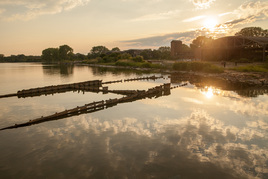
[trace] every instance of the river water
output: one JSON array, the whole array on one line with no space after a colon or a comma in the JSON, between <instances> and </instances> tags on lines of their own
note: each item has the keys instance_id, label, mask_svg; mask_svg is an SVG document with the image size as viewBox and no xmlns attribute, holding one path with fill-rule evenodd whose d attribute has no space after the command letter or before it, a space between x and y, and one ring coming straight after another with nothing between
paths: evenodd
<instances>
[{"instance_id":1,"label":"river water","mask_svg":"<svg viewBox=\"0 0 268 179\"><path fill-rule=\"evenodd\" d=\"M267 91L256 89L252 91L226 90L220 87L209 84L201 84L188 83L188 85L171 90L171 94L154 98L148 98L121 104L102 110L20 128L10 129L0 131L0 178L115 178L168 178L172 179L197 178L268 178L268 98ZM110 89L119 90L146 90L155 86L172 82L172 86L179 85L188 81L170 79L168 75L142 72L127 70L111 69L83 66L67 66L45 65L37 63L2 63L0 67L0 95L15 93L19 90L54 85L94 80L110 81L155 75L159 76L163 75L164 79L125 82L105 85ZM3 128L59 112L96 101L119 98L123 95L76 91L69 91L64 93L21 98L16 97L0 98L0 128Z\"/></svg>"}]
</instances>

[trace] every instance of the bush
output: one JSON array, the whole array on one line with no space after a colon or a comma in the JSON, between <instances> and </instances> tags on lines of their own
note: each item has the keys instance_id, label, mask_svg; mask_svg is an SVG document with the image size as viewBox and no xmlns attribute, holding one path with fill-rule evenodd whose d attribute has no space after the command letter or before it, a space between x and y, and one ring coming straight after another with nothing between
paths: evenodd
<instances>
[{"instance_id":1,"label":"bush","mask_svg":"<svg viewBox=\"0 0 268 179\"><path fill-rule=\"evenodd\" d=\"M135 56L137 57L132 57L131 60L135 62L144 62L144 60L142 56Z\"/></svg>"}]
</instances>

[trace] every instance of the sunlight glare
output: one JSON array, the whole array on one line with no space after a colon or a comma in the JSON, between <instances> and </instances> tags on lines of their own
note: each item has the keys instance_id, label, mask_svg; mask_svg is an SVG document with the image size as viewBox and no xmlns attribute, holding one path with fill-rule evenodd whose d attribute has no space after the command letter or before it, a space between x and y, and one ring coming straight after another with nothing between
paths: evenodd
<instances>
[{"instance_id":1,"label":"sunlight glare","mask_svg":"<svg viewBox=\"0 0 268 179\"><path fill-rule=\"evenodd\" d=\"M218 23L217 19L213 17L208 17L208 19L207 17L203 23L204 28L211 30L213 30L216 26Z\"/></svg>"},{"instance_id":2,"label":"sunlight glare","mask_svg":"<svg viewBox=\"0 0 268 179\"><path fill-rule=\"evenodd\" d=\"M205 95L207 98L212 98L214 94L213 93L212 88L209 88L207 92L206 91Z\"/></svg>"},{"instance_id":3,"label":"sunlight glare","mask_svg":"<svg viewBox=\"0 0 268 179\"><path fill-rule=\"evenodd\" d=\"M209 99L213 97L214 95L213 89L210 87L205 87L204 91L200 92L204 95L205 95L205 97Z\"/></svg>"}]
</instances>

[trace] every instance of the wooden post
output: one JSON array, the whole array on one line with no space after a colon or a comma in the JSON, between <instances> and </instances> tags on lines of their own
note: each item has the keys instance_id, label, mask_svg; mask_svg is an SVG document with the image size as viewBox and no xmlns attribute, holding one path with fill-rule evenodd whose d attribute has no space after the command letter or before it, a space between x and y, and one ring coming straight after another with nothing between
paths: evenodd
<instances>
[{"instance_id":1,"label":"wooden post","mask_svg":"<svg viewBox=\"0 0 268 179\"><path fill-rule=\"evenodd\" d=\"M108 92L108 87L102 87L103 89L103 94L107 94Z\"/></svg>"}]
</instances>

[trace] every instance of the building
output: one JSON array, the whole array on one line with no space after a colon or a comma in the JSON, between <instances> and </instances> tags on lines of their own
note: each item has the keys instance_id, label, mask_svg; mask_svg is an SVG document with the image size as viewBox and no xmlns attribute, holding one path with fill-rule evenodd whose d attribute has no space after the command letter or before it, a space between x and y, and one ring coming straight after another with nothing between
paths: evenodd
<instances>
[{"instance_id":1,"label":"building","mask_svg":"<svg viewBox=\"0 0 268 179\"><path fill-rule=\"evenodd\" d=\"M268 53L268 37L256 37L236 36L229 36L225 37L219 38L215 40L210 44L207 46L201 48L200 51L200 55L201 59L206 60L223 60L228 61L228 60L244 58L254 61L265 61Z\"/></svg>"},{"instance_id":2,"label":"building","mask_svg":"<svg viewBox=\"0 0 268 179\"><path fill-rule=\"evenodd\" d=\"M175 57L179 56L180 52L182 48L182 41L178 40L172 40L171 43L171 57L173 58L177 58Z\"/></svg>"}]
</instances>

